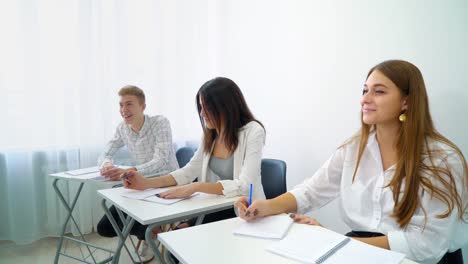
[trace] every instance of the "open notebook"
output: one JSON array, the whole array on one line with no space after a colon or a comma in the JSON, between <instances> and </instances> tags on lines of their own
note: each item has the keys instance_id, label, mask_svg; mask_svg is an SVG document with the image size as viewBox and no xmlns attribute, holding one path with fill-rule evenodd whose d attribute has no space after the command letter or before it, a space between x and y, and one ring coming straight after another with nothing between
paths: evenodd
<instances>
[{"instance_id":1,"label":"open notebook","mask_svg":"<svg viewBox=\"0 0 468 264\"><path fill-rule=\"evenodd\" d=\"M167 199L158 197L154 195L143 199L145 201L147 201L161 204L170 205L185 199L191 198L192 197L198 195L198 193L195 193L190 196L191 197L176 199Z\"/></svg>"},{"instance_id":2,"label":"open notebook","mask_svg":"<svg viewBox=\"0 0 468 264\"><path fill-rule=\"evenodd\" d=\"M199 194L195 193L189 197L185 198L173 199L166 199L158 197L155 195L164 192L170 189L171 188L159 188L155 189L151 188L150 189L142 190L143 191L137 190L125 190L127 191L121 194L124 197L141 200L152 202L169 205L188 198L189 198Z\"/></svg>"},{"instance_id":3,"label":"open notebook","mask_svg":"<svg viewBox=\"0 0 468 264\"><path fill-rule=\"evenodd\" d=\"M103 182L101 181L110 181L110 179L106 178L101 175L99 167L88 167L90 168L86 168L69 171L65 172L65 174L66 174L79 177L80 179L84 179ZM127 169L131 167L129 166L128 166L119 165L116 167L123 169Z\"/></svg>"},{"instance_id":4,"label":"open notebook","mask_svg":"<svg viewBox=\"0 0 468 264\"><path fill-rule=\"evenodd\" d=\"M275 215L258 219L251 222L245 222L243 223L233 231L234 234L250 236L265 238L276 239L280 239L284 237L292 224L293 220L289 216L285 214Z\"/></svg>"},{"instance_id":5,"label":"open notebook","mask_svg":"<svg viewBox=\"0 0 468 264\"><path fill-rule=\"evenodd\" d=\"M298 232L293 232L282 240L271 244L265 249L271 252L303 263L310 263L314 264L327 263L341 264L350 263L350 259L359 260L359 264L373 264L377 263L382 264L395 264L399 263L404 259L404 255L399 253L371 246L318 226L310 226L302 229Z\"/></svg>"},{"instance_id":6,"label":"open notebook","mask_svg":"<svg viewBox=\"0 0 468 264\"><path fill-rule=\"evenodd\" d=\"M96 172L99 172L99 167L95 166L96 167L92 167L80 169L75 170L67 171L64 173L66 174L74 176L88 174Z\"/></svg>"}]
</instances>

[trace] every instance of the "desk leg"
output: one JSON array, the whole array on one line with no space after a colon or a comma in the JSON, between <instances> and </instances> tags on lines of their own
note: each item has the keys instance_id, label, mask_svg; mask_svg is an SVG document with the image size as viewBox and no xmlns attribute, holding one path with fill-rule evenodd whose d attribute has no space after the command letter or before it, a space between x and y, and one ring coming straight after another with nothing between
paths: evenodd
<instances>
[{"instance_id":1,"label":"desk leg","mask_svg":"<svg viewBox=\"0 0 468 264\"><path fill-rule=\"evenodd\" d=\"M204 214L199 216L198 216L196 221L195 224L195 225L199 225L203 222L205 215Z\"/></svg>"},{"instance_id":2,"label":"desk leg","mask_svg":"<svg viewBox=\"0 0 468 264\"><path fill-rule=\"evenodd\" d=\"M125 218L122 212L119 208L115 207L117 213L122 223L127 223L131 220L128 219L132 217L128 216ZM126 236L125 236L124 240L125 242L128 236L129 238L130 240L134 251L137 252L137 248L131 236L129 235L128 235ZM137 261L133 259L133 257L130 252L126 244L124 243L123 247L124 246L131 259L134 263L137 263ZM142 260L140 255L138 254L137 253L139 263L142 263ZM129 232L131 231L132 227L130 227ZM133 222L132 225L133 227Z\"/></svg>"},{"instance_id":3,"label":"desk leg","mask_svg":"<svg viewBox=\"0 0 468 264\"><path fill-rule=\"evenodd\" d=\"M116 210L118 215L119 215L120 221L122 221L122 223L126 223L128 218L131 216L128 216L125 219L125 217L120 209L116 207L115 210ZM125 249L133 262L133 263L137 263L137 261L134 260L132 255L128 249L127 245L124 244ZM133 240L132 236L128 236L130 237L130 241L132 244L134 251L137 252L137 247L133 241ZM141 261L141 256L138 254L137 253L138 258L138 263L142 263L144 261ZM130 231L132 230L130 227ZM126 237L125 239L127 239Z\"/></svg>"},{"instance_id":4,"label":"desk leg","mask_svg":"<svg viewBox=\"0 0 468 264\"><path fill-rule=\"evenodd\" d=\"M164 247L163 246L164 257L164 261L166 262L160 262L163 263L174 264L173 260L170 257L170 252ZM198 225L202 223L205 216L204 213L203 215L199 215L196 220L195 225ZM148 233L148 228L147 231ZM157 252L157 249L156 250Z\"/></svg>"},{"instance_id":5,"label":"desk leg","mask_svg":"<svg viewBox=\"0 0 468 264\"><path fill-rule=\"evenodd\" d=\"M79 187L71 204L71 206L69 206L60 190L59 189L57 185L59 179L54 179L53 183L53 187L57 195L64 206L68 213L66 220L63 225L59 241L58 242L57 251L55 257L54 263L57 264L61 251L63 244L63 240L64 238L67 225L70 220L71 219L75 225L83 241L86 241L79 227L72 214L73 211L76 205L78 199L83 187L84 183L85 182L81 182ZM85 244L90 255L95 263L96 263L96 261L88 245L86 244Z\"/></svg>"},{"instance_id":6,"label":"desk leg","mask_svg":"<svg viewBox=\"0 0 468 264\"><path fill-rule=\"evenodd\" d=\"M126 239L127 239L134 224L135 220L129 216L125 219L118 208L116 207L118 213L121 218L123 224L122 231L120 229L117 223L113 217L106 204L106 200L104 198L101 203L106 215L111 223L115 231L119 238L119 242L112 259L112 263L118 263L120 256L122 247L125 247L126 250L133 262L135 262L132 257L128 248L125 244ZM142 262L140 256L138 261ZM133 240L132 243L133 245Z\"/></svg>"},{"instance_id":7,"label":"desk leg","mask_svg":"<svg viewBox=\"0 0 468 264\"><path fill-rule=\"evenodd\" d=\"M155 256L158 260L160 263L164 264L165 262L161 254L161 252L159 252L158 248L159 242L157 246L155 242L155 241L152 237L152 230L156 227L161 226L161 224L159 223L155 223L148 226L145 233L145 237L146 241L151 248Z\"/></svg>"},{"instance_id":8,"label":"desk leg","mask_svg":"<svg viewBox=\"0 0 468 264\"><path fill-rule=\"evenodd\" d=\"M170 264L175 264L171 257L170 258L171 252L169 250L165 249L164 250L164 261L166 261L161 263Z\"/></svg>"}]
</instances>

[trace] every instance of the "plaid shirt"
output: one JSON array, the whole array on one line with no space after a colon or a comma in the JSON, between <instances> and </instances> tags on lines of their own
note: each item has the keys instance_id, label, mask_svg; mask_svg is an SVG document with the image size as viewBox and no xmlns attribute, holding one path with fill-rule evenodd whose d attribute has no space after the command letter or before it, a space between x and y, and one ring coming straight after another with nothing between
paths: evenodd
<instances>
[{"instance_id":1,"label":"plaid shirt","mask_svg":"<svg viewBox=\"0 0 468 264\"><path fill-rule=\"evenodd\" d=\"M126 146L136 163L135 168L142 174L146 176L162 175L167 174L179 168L175 155L172 140L172 134L170 124L168 119L162 115L152 116L145 115L144 123L139 132L133 131L130 126L123 122L118 125L116 132L112 140L107 144L103 153L99 159L99 165L111 161L113 156L121 147Z\"/></svg>"}]
</instances>

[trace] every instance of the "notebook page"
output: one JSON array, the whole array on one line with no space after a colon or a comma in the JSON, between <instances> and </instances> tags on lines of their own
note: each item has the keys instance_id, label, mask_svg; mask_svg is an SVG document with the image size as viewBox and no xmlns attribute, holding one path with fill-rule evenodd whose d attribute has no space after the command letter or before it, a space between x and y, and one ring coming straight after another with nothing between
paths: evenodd
<instances>
[{"instance_id":1,"label":"notebook page","mask_svg":"<svg viewBox=\"0 0 468 264\"><path fill-rule=\"evenodd\" d=\"M81 178L90 180L101 181L109 181L109 178L105 178L104 175L103 177L99 171L91 173L85 175L81 175L80 174Z\"/></svg>"},{"instance_id":2,"label":"notebook page","mask_svg":"<svg viewBox=\"0 0 468 264\"><path fill-rule=\"evenodd\" d=\"M281 214L262 218L255 220L251 222L244 222L232 232L234 234L266 238L279 239L283 238L294 221L289 216L285 214Z\"/></svg>"},{"instance_id":3,"label":"notebook page","mask_svg":"<svg viewBox=\"0 0 468 264\"><path fill-rule=\"evenodd\" d=\"M99 181L110 181L110 179L106 178L101 175L99 167L89 167L91 168L86 168L69 171L68 171L64 173L73 176L79 176L80 179L90 180ZM126 169L130 168L129 166L119 165L117 165L117 167L122 169Z\"/></svg>"},{"instance_id":4,"label":"notebook page","mask_svg":"<svg viewBox=\"0 0 468 264\"><path fill-rule=\"evenodd\" d=\"M120 195L127 198L138 199L140 200L158 194L166 191L170 189L168 188L159 188L155 189L153 188L149 188L151 189L141 190L127 190Z\"/></svg>"},{"instance_id":5,"label":"notebook page","mask_svg":"<svg viewBox=\"0 0 468 264\"><path fill-rule=\"evenodd\" d=\"M100 171L92 173L89 174L83 175L81 177L86 179L100 182L111 181L110 178L105 178L105 177L101 175ZM131 168L128 166L120 165L116 166L121 169L126 169ZM121 181L119 180L121 179L117 180L115 181Z\"/></svg>"},{"instance_id":6,"label":"notebook page","mask_svg":"<svg viewBox=\"0 0 468 264\"><path fill-rule=\"evenodd\" d=\"M265 249L271 252L291 259L305 263L311 263L315 264L318 259L325 255L333 248L348 238L335 232L330 231L318 226L310 226L310 227L303 229L299 232L290 233L287 237L280 241L271 244ZM344 245L345 248L348 245ZM327 264L327 261L323 262ZM328 263L334 263L333 261Z\"/></svg>"},{"instance_id":7,"label":"notebook page","mask_svg":"<svg viewBox=\"0 0 468 264\"><path fill-rule=\"evenodd\" d=\"M401 262L405 257L405 255L401 253L384 249L366 244L362 242L358 241L352 239L348 245L339 250L326 261L323 263L350 263L350 260L354 259L358 259L360 264L397 264Z\"/></svg>"},{"instance_id":8,"label":"notebook page","mask_svg":"<svg viewBox=\"0 0 468 264\"><path fill-rule=\"evenodd\" d=\"M146 201L153 202L161 204L170 205L185 199L188 199L196 195L198 195L198 193L194 193L189 197L186 198L170 199L161 198L154 195L147 197L142 200Z\"/></svg>"},{"instance_id":9,"label":"notebook page","mask_svg":"<svg viewBox=\"0 0 468 264\"><path fill-rule=\"evenodd\" d=\"M81 169L73 170L65 172L66 174L74 176L80 175L87 174L95 172L99 172L99 167L96 166L94 167L85 168Z\"/></svg>"}]
</instances>

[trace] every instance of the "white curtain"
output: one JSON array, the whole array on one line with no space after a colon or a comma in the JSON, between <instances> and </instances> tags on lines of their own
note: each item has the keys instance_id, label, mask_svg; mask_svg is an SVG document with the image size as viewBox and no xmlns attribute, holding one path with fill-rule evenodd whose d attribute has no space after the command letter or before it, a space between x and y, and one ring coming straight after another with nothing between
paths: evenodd
<instances>
[{"instance_id":1,"label":"white curtain","mask_svg":"<svg viewBox=\"0 0 468 264\"><path fill-rule=\"evenodd\" d=\"M0 104L0 238L25 241L56 233L64 212L52 191L50 181L46 176L49 172L93 165L101 147L111 136L120 119L117 109L117 89L126 84L138 85L147 93L147 114L164 114L170 119L176 141L199 140L200 128L194 105L194 95L202 83L211 78L220 75L231 78L239 84L252 111L267 128L265 157L284 159L288 165L288 184L290 188L311 175L341 143L358 129L360 93L366 73L375 64L388 59L404 59L415 63L423 72L428 90L432 112L437 128L456 143L466 155L468 151L466 112L468 97L466 70L468 66L466 0L443 1L407 0L386 1L358 0L354 1L270 0L136 0L1 0L0 6L0 91L3 99ZM96 192L85 190L79 205L81 222L86 232L92 229L88 199ZM317 216L334 230L349 231L347 227L335 222L340 220L335 207L330 213L318 212ZM30 209L19 213L22 207Z\"/></svg>"},{"instance_id":2,"label":"white curtain","mask_svg":"<svg viewBox=\"0 0 468 264\"><path fill-rule=\"evenodd\" d=\"M194 2L161 1L69 0L38 0L25 1L8 0L0 2L0 89L2 96L0 121L1 125L0 150L0 240L10 240L22 244L48 236L58 235L66 214L53 189L50 173L94 165L104 143L111 138L120 119L118 112L118 89L127 84L137 85L145 91L147 96L147 114L165 114L171 121L175 140L180 145L189 140L199 140L200 128L195 110L195 93L203 82L215 76L216 57L215 44L216 22L214 1ZM91 232L102 214L96 193L97 189L107 187L96 184L86 184L75 211L80 228L85 233ZM78 184L64 182L59 185L71 202ZM66 230L77 234L75 229L71 226ZM121 163L130 162L121 158Z\"/></svg>"}]
</instances>

